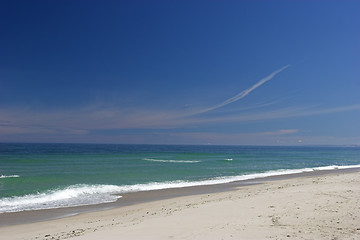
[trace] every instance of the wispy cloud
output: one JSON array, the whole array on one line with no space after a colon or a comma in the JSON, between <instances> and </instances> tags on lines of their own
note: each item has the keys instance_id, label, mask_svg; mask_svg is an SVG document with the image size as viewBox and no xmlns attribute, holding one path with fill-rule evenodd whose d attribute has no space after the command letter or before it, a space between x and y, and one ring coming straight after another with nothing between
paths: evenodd
<instances>
[{"instance_id":1,"label":"wispy cloud","mask_svg":"<svg viewBox=\"0 0 360 240\"><path fill-rule=\"evenodd\" d=\"M317 109L309 107L290 107L273 110L253 112L251 113L246 112L223 116L223 115L211 117L212 118L206 117L198 118L193 120L203 123L215 123L238 122L248 122L265 120L280 119L292 118L299 117L303 117L319 115L336 113L341 112L351 111L360 109L360 104L356 104L352 105L339 107Z\"/></svg>"},{"instance_id":2,"label":"wispy cloud","mask_svg":"<svg viewBox=\"0 0 360 240\"><path fill-rule=\"evenodd\" d=\"M257 134L259 135L285 135L297 133L300 130L296 129L280 129L280 130L268 132L263 132Z\"/></svg>"},{"instance_id":3,"label":"wispy cloud","mask_svg":"<svg viewBox=\"0 0 360 240\"><path fill-rule=\"evenodd\" d=\"M352 145L360 142L360 137L345 137L325 136L297 134L302 131L295 129L283 129L278 131L266 132L234 133L204 132L191 132L171 133L171 137L176 138L178 142L186 144L228 144L251 145L303 145L326 144L345 144Z\"/></svg>"},{"instance_id":4,"label":"wispy cloud","mask_svg":"<svg viewBox=\"0 0 360 240\"><path fill-rule=\"evenodd\" d=\"M289 65L287 65L273 72L267 76L262 79L258 82L249 88L245 90L244 90L233 97L228 99L227 100L223 102L208 108L198 112L199 113L203 113L211 111L227 105L234 102L239 100L245 97L254 90L273 78L279 73L286 69L287 68L291 66Z\"/></svg>"},{"instance_id":5,"label":"wispy cloud","mask_svg":"<svg viewBox=\"0 0 360 240\"><path fill-rule=\"evenodd\" d=\"M290 106L281 108L273 106L279 101L266 102L261 104L240 107L233 111L217 111L212 114L201 114L220 108L243 98L290 66L286 65L265 77L252 86L233 97L221 103L199 111L192 109L147 108L143 107L129 108L120 108L110 104L97 104L79 108L43 110L36 110L29 108L14 108L0 109L0 141L6 141L23 139L27 138L31 141L47 141L53 139L53 141L73 141L84 142L96 140L112 142L114 136L119 142L156 142L158 138L169 144L173 139L174 143L191 143L192 138L196 144L202 141L222 140L223 143L235 143L241 139L246 139L246 143L251 143L250 138L255 143L260 137L273 141L273 137L285 140L296 140L298 129L283 129L275 131L252 133L253 134L239 133L230 134L205 132L204 129L216 129L212 126L223 126L228 123L245 123L278 119L293 118L360 110L360 104L336 107L302 106ZM102 133L114 131L112 135ZM153 131L159 131L158 136ZM127 130L124 132L113 130Z\"/></svg>"},{"instance_id":6,"label":"wispy cloud","mask_svg":"<svg viewBox=\"0 0 360 240\"><path fill-rule=\"evenodd\" d=\"M89 131L100 129L151 129L192 128L204 124L221 124L233 122L247 122L310 116L358 110L360 109L360 104L353 105L334 108L317 109L306 107L299 107L285 108L274 110L251 112L245 112L222 116L224 115L210 117L200 116L184 116L181 111L176 111L137 109L137 111L128 111L111 108L91 108L57 111L47 111L41 112L37 111L20 109L11 111L0 110L0 135L15 133L42 133L55 134L59 133L78 134L85 134ZM296 130L289 130L278 132L280 134L286 134Z\"/></svg>"}]
</instances>

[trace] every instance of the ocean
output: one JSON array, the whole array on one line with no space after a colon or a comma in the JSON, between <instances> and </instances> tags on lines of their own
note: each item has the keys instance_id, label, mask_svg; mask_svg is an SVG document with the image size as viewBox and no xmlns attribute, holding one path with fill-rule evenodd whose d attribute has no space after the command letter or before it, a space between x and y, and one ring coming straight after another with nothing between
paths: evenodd
<instances>
[{"instance_id":1,"label":"ocean","mask_svg":"<svg viewBox=\"0 0 360 240\"><path fill-rule=\"evenodd\" d=\"M228 146L218 146L206 145L202 146L150 145L70 144L0 143L0 213L90 205L120 201L123 193L134 192L216 184L259 178L269 176L278 176L297 173L336 169L355 168L360 167L360 147L312 147Z\"/></svg>"}]
</instances>

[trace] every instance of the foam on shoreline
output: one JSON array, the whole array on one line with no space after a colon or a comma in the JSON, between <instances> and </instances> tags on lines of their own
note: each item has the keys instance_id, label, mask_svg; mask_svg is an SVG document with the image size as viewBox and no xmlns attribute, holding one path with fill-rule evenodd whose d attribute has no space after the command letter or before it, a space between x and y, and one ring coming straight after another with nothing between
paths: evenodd
<instances>
[{"instance_id":1,"label":"foam on shoreline","mask_svg":"<svg viewBox=\"0 0 360 240\"><path fill-rule=\"evenodd\" d=\"M240 181L250 180L276 176L280 176L321 171L338 170L345 169L360 168L360 165L355 165L341 166L333 165L331 166L297 169L282 169L258 173L247 174L236 176L229 176L197 181L182 181L156 182L152 182L143 184L125 185L121 186L111 185L88 185L82 184L74 185L61 189L57 189L41 193L22 196L4 198L0 199L0 213L11 212L31 211L32 210L51 209L71 207L102 204L114 202L121 198L121 194L133 192L140 192L167 189L172 189L190 187L223 184Z\"/></svg>"}]
</instances>

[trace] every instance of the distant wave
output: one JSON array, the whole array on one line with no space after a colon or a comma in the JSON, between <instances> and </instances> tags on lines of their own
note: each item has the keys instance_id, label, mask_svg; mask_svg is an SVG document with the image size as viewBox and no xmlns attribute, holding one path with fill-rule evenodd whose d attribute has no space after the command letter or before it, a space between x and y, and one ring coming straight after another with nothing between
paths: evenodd
<instances>
[{"instance_id":1,"label":"distant wave","mask_svg":"<svg viewBox=\"0 0 360 240\"><path fill-rule=\"evenodd\" d=\"M157 162L172 163L198 163L202 161L194 160L165 160L157 159L147 158L142 159L146 161Z\"/></svg>"},{"instance_id":2,"label":"distant wave","mask_svg":"<svg viewBox=\"0 0 360 240\"><path fill-rule=\"evenodd\" d=\"M225 158L223 159L218 159L215 161L220 162L229 162L233 161L233 158Z\"/></svg>"},{"instance_id":3,"label":"distant wave","mask_svg":"<svg viewBox=\"0 0 360 240\"><path fill-rule=\"evenodd\" d=\"M5 212L15 212L33 210L68 207L87 205L92 205L96 204L114 202L120 198L121 198L120 194L131 192L136 192L175 188L220 184L228 183L238 181L248 180L274 176L287 175L308 172L342 169L360 168L360 165L353 165L345 166L331 165L331 166L297 169L281 169L258 173L240 175L238 176L230 176L218 177L211 179L195 181L183 181L151 182L142 184L124 185L120 186L114 185L84 185L86 184L73 185L63 189L58 189L30 195L2 198L0 198L0 213Z\"/></svg>"},{"instance_id":4,"label":"distant wave","mask_svg":"<svg viewBox=\"0 0 360 240\"><path fill-rule=\"evenodd\" d=\"M17 178L21 176L17 175L0 175L0 179L5 178Z\"/></svg>"},{"instance_id":5,"label":"distant wave","mask_svg":"<svg viewBox=\"0 0 360 240\"><path fill-rule=\"evenodd\" d=\"M233 161L233 159L231 158L226 158L228 159L224 159L224 161Z\"/></svg>"}]
</instances>

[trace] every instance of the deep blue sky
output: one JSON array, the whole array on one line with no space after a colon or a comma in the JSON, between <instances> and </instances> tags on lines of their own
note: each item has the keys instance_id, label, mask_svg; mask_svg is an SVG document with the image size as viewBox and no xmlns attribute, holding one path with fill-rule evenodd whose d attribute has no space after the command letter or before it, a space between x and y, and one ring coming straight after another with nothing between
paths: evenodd
<instances>
[{"instance_id":1,"label":"deep blue sky","mask_svg":"<svg viewBox=\"0 0 360 240\"><path fill-rule=\"evenodd\" d=\"M34 1L0 0L0 142L55 142L205 144L294 145L329 144L360 144L360 1L290 1L286 0L242 1L75 1L58 0Z\"/></svg>"}]
</instances>

